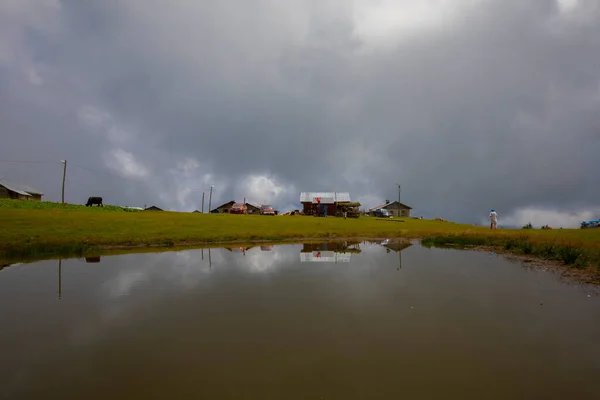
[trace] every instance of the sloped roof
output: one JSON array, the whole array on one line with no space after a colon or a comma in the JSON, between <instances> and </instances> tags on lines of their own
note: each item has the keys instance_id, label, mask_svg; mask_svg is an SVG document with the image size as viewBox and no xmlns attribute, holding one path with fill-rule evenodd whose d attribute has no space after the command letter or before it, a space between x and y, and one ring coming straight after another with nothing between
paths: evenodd
<instances>
[{"instance_id":1,"label":"sloped roof","mask_svg":"<svg viewBox=\"0 0 600 400\"><path fill-rule=\"evenodd\" d=\"M369 209L369 211L371 211L382 208L386 208L394 204L399 204L401 207L409 209L412 209L412 207L406 205L400 202L400 204L398 201L394 201L392 202L383 204Z\"/></svg>"},{"instance_id":2,"label":"sloped roof","mask_svg":"<svg viewBox=\"0 0 600 400\"><path fill-rule=\"evenodd\" d=\"M43 195L43 193L29 186L20 184L17 184L3 180L0 180L0 185L3 186L9 190L25 196L34 195Z\"/></svg>"},{"instance_id":3,"label":"sloped roof","mask_svg":"<svg viewBox=\"0 0 600 400\"><path fill-rule=\"evenodd\" d=\"M233 200L228 202L227 202L217 207L212 209L213 210L209 210L212 212L213 211L229 205L230 206L234 204L236 202Z\"/></svg>"},{"instance_id":4,"label":"sloped roof","mask_svg":"<svg viewBox=\"0 0 600 400\"><path fill-rule=\"evenodd\" d=\"M300 203L307 202L312 202L315 197L336 199L334 201L341 202L351 202L349 192L300 192Z\"/></svg>"},{"instance_id":5,"label":"sloped roof","mask_svg":"<svg viewBox=\"0 0 600 400\"><path fill-rule=\"evenodd\" d=\"M246 205L249 205L258 209L260 209L261 206L255 203L247 202L246 201Z\"/></svg>"}]
</instances>

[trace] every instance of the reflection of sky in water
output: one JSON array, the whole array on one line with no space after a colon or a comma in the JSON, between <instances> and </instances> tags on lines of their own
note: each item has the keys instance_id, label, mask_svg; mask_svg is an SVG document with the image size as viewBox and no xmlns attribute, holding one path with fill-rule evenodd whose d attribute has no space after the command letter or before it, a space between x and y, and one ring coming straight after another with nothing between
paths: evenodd
<instances>
[{"instance_id":1,"label":"reflection of sky in water","mask_svg":"<svg viewBox=\"0 0 600 400\"><path fill-rule=\"evenodd\" d=\"M274 247L256 246L243 251L239 248L225 249L221 248L157 253L149 253L102 257L99 263L84 263L82 259L62 260L62 302L79 301L91 308L74 321L66 336L72 345L85 345L100 339L113 327L126 325L152 312L153 305L160 303L161 299L219 284L221 280L237 276L255 276L261 279L285 270L306 269L298 263L302 245L283 245ZM377 260L372 258L375 254L384 255L384 248L376 244L362 244L360 259L355 253L351 263L360 264L360 268L345 271L347 283L353 286L356 277L370 273L369 265L377 265ZM53 264L45 260L44 262L21 266L15 264L11 268L36 268L42 264ZM323 262L320 268L324 273L336 265ZM354 295L361 296L359 287ZM342 256L341 252L327 252Z\"/></svg>"},{"instance_id":2,"label":"reflection of sky in water","mask_svg":"<svg viewBox=\"0 0 600 400\"><path fill-rule=\"evenodd\" d=\"M351 249L349 262L302 262L300 255L322 250L336 254L346 254L330 244L292 245L276 246L270 249L258 246L248 248L212 249L102 257L99 263L86 263L81 259L62 260L62 299L57 299L58 261L9 266L0 271L0 318L5 323L0 328L3 346L3 376L13 386L26 381L31 367L27 360L34 356L40 359L62 356L66 352L76 354L113 343L129 346L144 329L175 329L183 335L191 327L212 320L216 326L238 320L285 321L271 329L284 329L285 324L295 324L299 335L312 330L301 323L303 319L315 321L314 330L322 325L334 330L350 322L358 330L371 323L389 325L389 329L397 329L396 322L403 327L397 334L414 330L412 339L430 336L442 329L465 335L485 319L483 326L493 327L496 336L508 335L517 325L523 335L533 335L556 326L559 315L564 319L560 326L573 324L593 309L593 304L581 303L581 294L543 272L529 270L484 253L422 248L418 245L406 248L394 242L364 243ZM570 340L571 332L553 332L552 340ZM549 313L540 319L540 302L544 302ZM552 303L563 302L560 311L551 311ZM459 322L450 328L443 321L450 319ZM537 318L537 325L526 325L530 318ZM29 339L23 340L19 332L28 332ZM372 337L385 334L377 329ZM565 311L577 309L573 316ZM22 315L33 316L24 321Z\"/></svg>"}]
</instances>

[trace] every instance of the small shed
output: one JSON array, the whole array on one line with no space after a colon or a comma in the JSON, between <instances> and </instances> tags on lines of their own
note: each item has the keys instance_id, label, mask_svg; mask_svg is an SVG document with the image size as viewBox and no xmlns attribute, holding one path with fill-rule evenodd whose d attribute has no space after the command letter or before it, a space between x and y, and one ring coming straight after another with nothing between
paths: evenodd
<instances>
[{"instance_id":1,"label":"small shed","mask_svg":"<svg viewBox=\"0 0 600 400\"><path fill-rule=\"evenodd\" d=\"M377 209L385 209L389 211L392 216L397 217L410 217L412 207L409 206L397 201L389 202L373 208L368 211L371 212Z\"/></svg>"},{"instance_id":2,"label":"small shed","mask_svg":"<svg viewBox=\"0 0 600 400\"><path fill-rule=\"evenodd\" d=\"M25 200L30 200L41 201L43 194L41 191L25 185L12 183L4 180L0 180L0 198L12 199Z\"/></svg>"},{"instance_id":3,"label":"small shed","mask_svg":"<svg viewBox=\"0 0 600 400\"><path fill-rule=\"evenodd\" d=\"M162 211L164 210L156 206L151 206L147 208L143 211Z\"/></svg>"}]
</instances>

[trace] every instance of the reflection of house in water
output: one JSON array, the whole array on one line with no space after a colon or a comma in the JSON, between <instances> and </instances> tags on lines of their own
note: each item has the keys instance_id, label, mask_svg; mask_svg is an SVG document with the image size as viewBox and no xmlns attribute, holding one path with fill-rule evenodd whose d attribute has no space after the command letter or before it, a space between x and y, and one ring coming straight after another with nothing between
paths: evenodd
<instances>
[{"instance_id":1,"label":"reflection of house in water","mask_svg":"<svg viewBox=\"0 0 600 400\"><path fill-rule=\"evenodd\" d=\"M300 253L301 262L349 262L352 253L360 253L360 241L337 241L335 242L309 243L304 243Z\"/></svg>"},{"instance_id":2,"label":"reflection of house in water","mask_svg":"<svg viewBox=\"0 0 600 400\"><path fill-rule=\"evenodd\" d=\"M315 251L310 253L306 252L300 253L300 258L301 262L331 262L335 263L340 262L349 262L351 257L351 253L341 253L333 251Z\"/></svg>"},{"instance_id":3,"label":"reflection of house in water","mask_svg":"<svg viewBox=\"0 0 600 400\"><path fill-rule=\"evenodd\" d=\"M17 266L22 265L22 263L15 263L11 264L0 264L0 270L4 269L5 268Z\"/></svg>"},{"instance_id":4,"label":"reflection of house in water","mask_svg":"<svg viewBox=\"0 0 600 400\"><path fill-rule=\"evenodd\" d=\"M389 253L392 251L397 252L399 259L398 270L402 269L402 260L401 255L402 251L411 246L412 246L412 243L398 240L385 240L379 243L380 245L386 248L386 252Z\"/></svg>"},{"instance_id":5,"label":"reflection of house in water","mask_svg":"<svg viewBox=\"0 0 600 400\"><path fill-rule=\"evenodd\" d=\"M225 247L223 248L233 253L237 253L240 252L244 254L245 256L246 251L250 250L252 248L256 246L240 246L236 247Z\"/></svg>"},{"instance_id":6,"label":"reflection of house in water","mask_svg":"<svg viewBox=\"0 0 600 400\"><path fill-rule=\"evenodd\" d=\"M263 246L260 246L261 251L272 251L273 247L274 246L267 246L261 245Z\"/></svg>"},{"instance_id":7,"label":"reflection of house in water","mask_svg":"<svg viewBox=\"0 0 600 400\"><path fill-rule=\"evenodd\" d=\"M413 245L409 242L397 241L392 241L386 240L380 243L380 244L388 250L388 253L391 249L391 251L400 252L405 249Z\"/></svg>"},{"instance_id":8,"label":"reflection of house in water","mask_svg":"<svg viewBox=\"0 0 600 400\"><path fill-rule=\"evenodd\" d=\"M305 253L319 251L332 251L346 253L360 253L360 241L336 241L334 242L324 242L304 243L302 248L301 253Z\"/></svg>"},{"instance_id":9,"label":"reflection of house in water","mask_svg":"<svg viewBox=\"0 0 600 400\"><path fill-rule=\"evenodd\" d=\"M85 257L85 262L88 263L99 263L101 259L100 255L95 257Z\"/></svg>"}]
</instances>

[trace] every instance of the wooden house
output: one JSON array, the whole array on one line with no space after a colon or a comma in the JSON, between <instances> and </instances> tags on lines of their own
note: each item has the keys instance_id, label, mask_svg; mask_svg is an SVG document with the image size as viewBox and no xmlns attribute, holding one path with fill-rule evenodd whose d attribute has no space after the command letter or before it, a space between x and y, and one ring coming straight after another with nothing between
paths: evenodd
<instances>
[{"instance_id":1,"label":"wooden house","mask_svg":"<svg viewBox=\"0 0 600 400\"><path fill-rule=\"evenodd\" d=\"M397 201L388 202L373 208L368 211L371 212L377 209L385 209L389 211L392 216L397 217L410 217L412 207L404 204Z\"/></svg>"},{"instance_id":2,"label":"wooden house","mask_svg":"<svg viewBox=\"0 0 600 400\"><path fill-rule=\"evenodd\" d=\"M26 200L30 200L41 201L43 194L41 191L35 189L25 185L11 183L0 179L0 198L11 199Z\"/></svg>"},{"instance_id":3,"label":"wooden house","mask_svg":"<svg viewBox=\"0 0 600 400\"><path fill-rule=\"evenodd\" d=\"M302 192L300 195L300 201L302 205L304 214L307 215L323 215L334 216L338 213L339 205L347 204L351 202L349 192Z\"/></svg>"}]
</instances>

